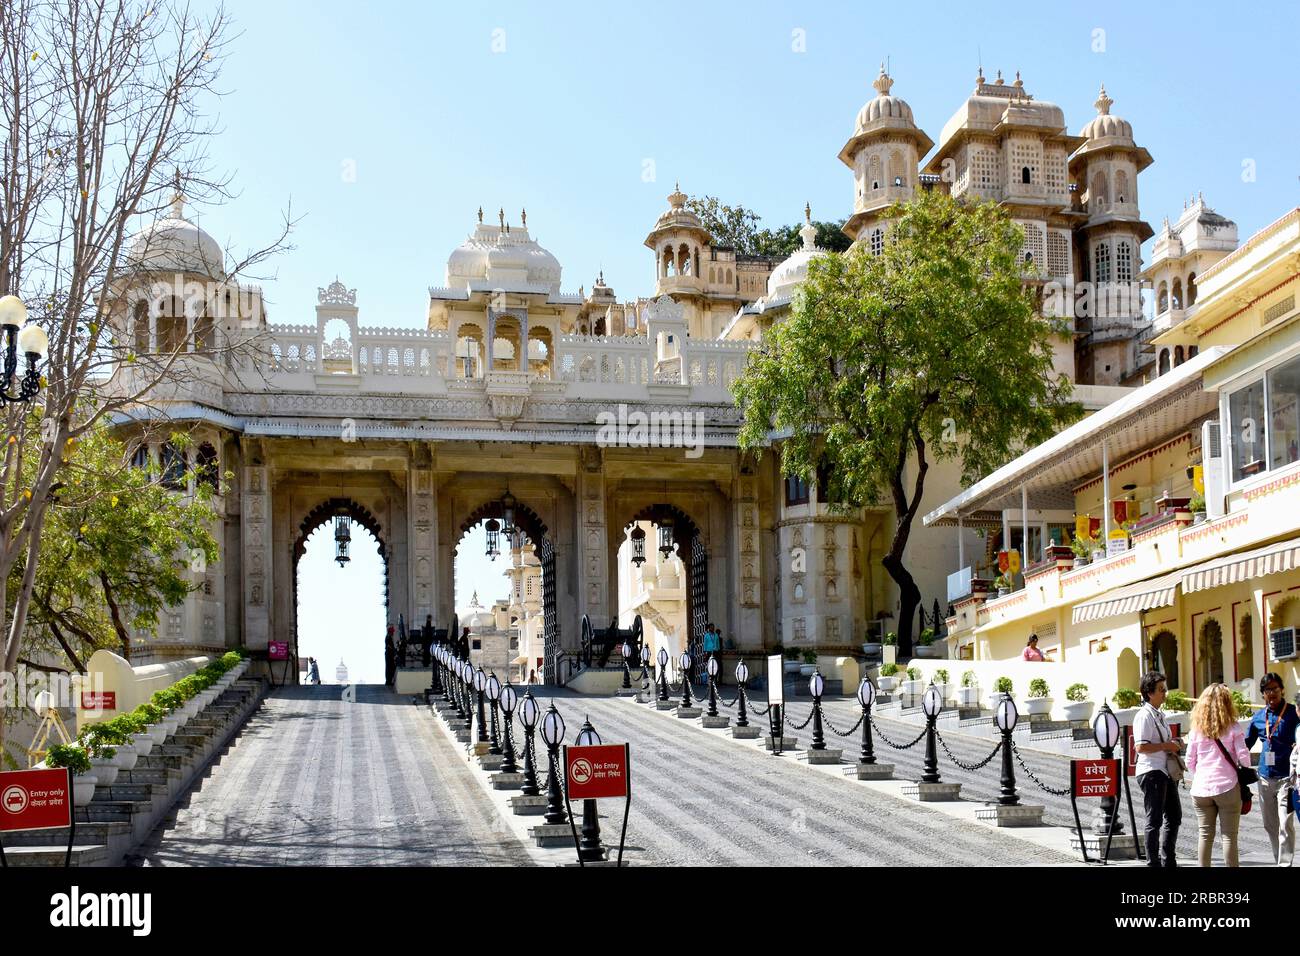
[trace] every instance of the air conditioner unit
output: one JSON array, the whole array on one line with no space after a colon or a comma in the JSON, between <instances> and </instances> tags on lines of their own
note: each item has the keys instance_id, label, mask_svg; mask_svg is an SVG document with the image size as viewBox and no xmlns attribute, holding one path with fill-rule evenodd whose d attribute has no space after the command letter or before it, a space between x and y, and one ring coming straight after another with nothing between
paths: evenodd
<instances>
[{"instance_id":1,"label":"air conditioner unit","mask_svg":"<svg viewBox=\"0 0 1300 956\"><path fill-rule=\"evenodd\" d=\"M1202 454L1204 493L1207 515L1210 519L1222 516L1225 512L1226 478L1225 463L1221 441L1220 422L1216 420L1207 420L1202 425Z\"/></svg>"},{"instance_id":2,"label":"air conditioner unit","mask_svg":"<svg viewBox=\"0 0 1300 956\"><path fill-rule=\"evenodd\" d=\"M1274 661L1293 660L1297 658L1296 639L1296 631L1294 627L1286 627L1270 631L1271 656Z\"/></svg>"}]
</instances>

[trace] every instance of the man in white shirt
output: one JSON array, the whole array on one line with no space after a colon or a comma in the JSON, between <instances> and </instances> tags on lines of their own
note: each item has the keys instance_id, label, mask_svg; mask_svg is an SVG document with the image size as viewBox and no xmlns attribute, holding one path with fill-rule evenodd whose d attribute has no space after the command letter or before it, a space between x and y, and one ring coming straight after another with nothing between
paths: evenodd
<instances>
[{"instance_id":1,"label":"man in white shirt","mask_svg":"<svg viewBox=\"0 0 1300 956\"><path fill-rule=\"evenodd\" d=\"M1151 671L1142 676L1139 687L1144 703L1134 719L1133 730L1137 758L1135 770L1137 782L1143 793L1145 814L1145 842L1148 867L1161 867L1161 847L1163 846L1163 867L1176 867L1175 850L1178 828L1183 817L1180 798L1168 768L1170 757L1181 752L1181 743L1172 736L1163 713L1159 710L1167 694L1166 677L1158 671ZM1160 835L1162 821L1165 829L1163 842Z\"/></svg>"}]
</instances>

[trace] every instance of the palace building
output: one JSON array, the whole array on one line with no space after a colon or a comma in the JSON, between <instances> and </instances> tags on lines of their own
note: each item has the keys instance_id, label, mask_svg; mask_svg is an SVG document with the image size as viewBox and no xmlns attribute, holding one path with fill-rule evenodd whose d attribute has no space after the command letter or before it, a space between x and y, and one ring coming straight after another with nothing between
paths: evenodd
<instances>
[{"instance_id":1,"label":"palace building","mask_svg":"<svg viewBox=\"0 0 1300 956\"><path fill-rule=\"evenodd\" d=\"M112 322L135 347L137 361L116 370L117 387L132 388L173 355L180 371L121 427L179 484L196 463L200 481L233 476L216 500L222 555L183 604L170 610L157 633L138 635L144 653L161 657L239 643L260 650L274 639L296 646L296 565L313 530L344 517L376 537L386 568L388 619L449 625L454 613L454 559L467 531L487 520L506 526L513 587L506 609L509 665L564 683L579 671L579 622L585 613L600 628L641 606L654 642L697 649L706 623L717 624L729 649L755 653L778 644L834 658L897 626L898 592L880 564L894 521L887 508L832 515L820 487L782 478L776 456L742 454L735 443L741 417L729 390L765 331L786 314L817 250L810 221L801 230L802 246L784 261L748 256L718 244L677 187L645 237L656 293L646 300L619 300L602 273L589 290L565 291L563 266L530 232L527 216L472 221L465 241L450 253L419 328L363 323L364 293L336 280L320 288L312 310L272 323L259 290L227 275L221 246L186 216L179 194L170 216L141 232L128 254L129 277L109 292ZM883 69L838 158L851 170L845 232L869 252L887 240L889 205L927 188L998 201L1025 230L1026 281L1039 286L1135 282L1143 273L1139 248L1152 231L1139 214L1137 177L1152 161L1102 89L1094 118L1072 135L1059 106L1033 98L1021 83L979 78L934 145ZM1104 408L1154 372L1158 361L1139 303L1080 318L1057 346L1057 364L1089 411ZM978 543L948 530L917 527L908 553L929 623L942 633L947 615L947 579L960 551ZM935 467L923 514L961 490L955 473ZM634 527L663 557L633 571ZM192 429L193 446L175 449L150 422Z\"/></svg>"}]
</instances>

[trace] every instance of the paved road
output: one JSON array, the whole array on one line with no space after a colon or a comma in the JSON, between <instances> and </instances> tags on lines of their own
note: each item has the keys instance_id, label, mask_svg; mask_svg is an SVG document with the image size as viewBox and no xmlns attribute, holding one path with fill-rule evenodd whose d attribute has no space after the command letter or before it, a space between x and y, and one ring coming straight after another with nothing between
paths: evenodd
<instances>
[{"instance_id":1,"label":"paved road","mask_svg":"<svg viewBox=\"0 0 1300 956\"><path fill-rule=\"evenodd\" d=\"M458 751L441 735L431 734L408 698L400 698L383 686L357 686L354 702L344 702L338 685L289 687L274 691L172 817L155 831L133 860L140 865L530 865L525 848L504 828Z\"/></svg>"},{"instance_id":2,"label":"paved road","mask_svg":"<svg viewBox=\"0 0 1300 956\"><path fill-rule=\"evenodd\" d=\"M879 794L850 780L841 780L795 764L792 754L779 758L675 723L626 700L578 697L557 691L554 697L573 738L586 715L606 742L628 741L632 744L634 801L628 836L629 845L644 848L646 864L735 866L794 865L1038 865L1071 862L1068 858L943 815L923 805ZM601 806L605 841L616 840L621 814L609 800Z\"/></svg>"}]
</instances>

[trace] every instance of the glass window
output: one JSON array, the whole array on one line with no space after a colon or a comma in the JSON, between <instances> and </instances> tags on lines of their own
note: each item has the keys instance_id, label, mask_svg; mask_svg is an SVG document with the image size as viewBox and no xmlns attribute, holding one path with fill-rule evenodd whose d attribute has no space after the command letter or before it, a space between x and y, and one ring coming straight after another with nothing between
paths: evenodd
<instances>
[{"instance_id":1,"label":"glass window","mask_svg":"<svg viewBox=\"0 0 1300 956\"><path fill-rule=\"evenodd\" d=\"M162 484L169 489L183 491L186 487L186 455L169 442L162 447Z\"/></svg>"},{"instance_id":2,"label":"glass window","mask_svg":"<svg viewBox=\"0 0 1300 956\"><path fill-rule=\"evenodd\" d=\"M1268 373L1268 394L1270 414L1271 448L1271 468L1280 468L1300 460L1300 357Z\"/></svg>"},{"instance_id":3,"label":"glass window","mask_svg":"<svg viewBox=\"0 0 1300 956\"><path fill-rule=\"evenodd\" d=\"M785 477L785 488L786 506L801 504L809 503L809 484L799 477Z\"/></svg>"},{"instance_id":4,"label":"glass window","mask_svg":"<svg viewBox=\"0 0 1300 956\"><path fill-rule=\"evenodd\" d=\"M1230 436L1233 481L1241 481L1265 470L1265 437L1266 425L1264 405L1264 383L1260 380L1233 393L1229 396Z\"/></svg>"}]
</instances>

